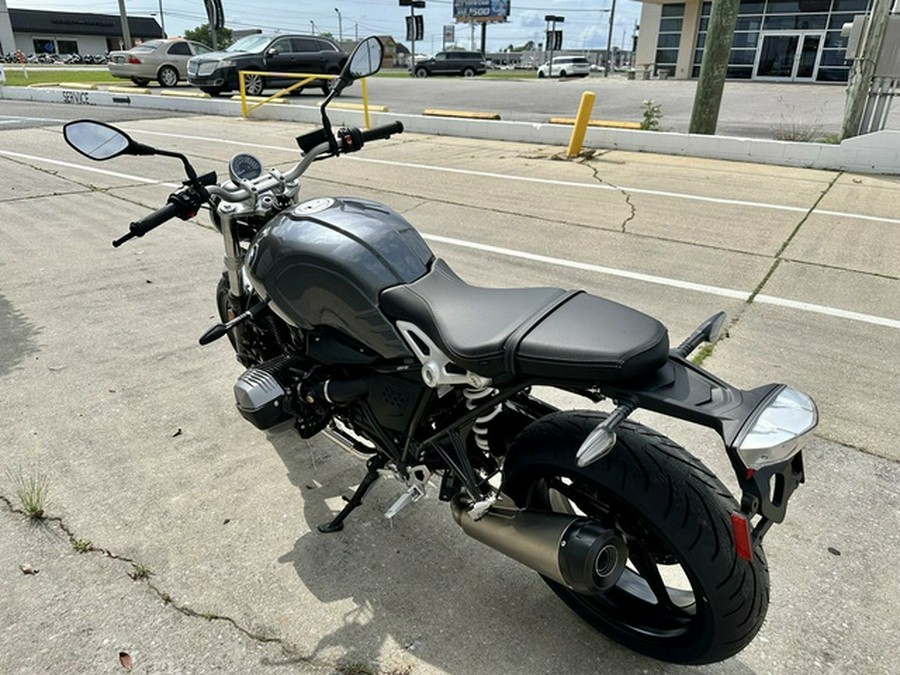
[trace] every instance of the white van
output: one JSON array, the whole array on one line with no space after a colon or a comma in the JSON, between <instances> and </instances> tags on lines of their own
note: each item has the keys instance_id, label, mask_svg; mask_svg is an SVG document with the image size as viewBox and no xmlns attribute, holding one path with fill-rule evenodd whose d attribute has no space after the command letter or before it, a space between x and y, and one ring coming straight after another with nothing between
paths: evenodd
<instances>
[{"instance_id":1,"label":"white van","mask_svg":"<svg viewBox=\"0 0 900 675\"><path fill-rule=\"evenodd\" d=\"M544 64L539 67L537 72L538 78L551 77L583 77L589 75L590 71L590 63L585 57L579 56L560 56L553 58L551 64Z\"/></svg>"}]
</instances>

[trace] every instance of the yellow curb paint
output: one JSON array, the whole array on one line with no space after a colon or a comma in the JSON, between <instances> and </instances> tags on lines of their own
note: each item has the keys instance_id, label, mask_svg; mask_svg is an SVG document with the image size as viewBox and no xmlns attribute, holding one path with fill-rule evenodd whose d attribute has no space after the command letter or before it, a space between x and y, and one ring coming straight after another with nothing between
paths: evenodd
<instances>
[{"instance_id":1,"label":"yellow curb paint","mask_svg":"<svg viewBox=\"0 0 900 675\"><path fill-rule=\"evenodd\" d=\"M166 90L162 90L159 95L163 96L167 96L189 98L211 98L210 95L204 92L182 91Z\"/></svg>"},{"instance_id":2,"label":"yellow curb paint","mask_svg":"<svg viewBox=\"0 0 900 675\"><path fill-rule=\"evenodd\" d=\"M330 108L353 110L364 110L365 106L363 104L349 103L333 102L329 104ZM367 109L371 112L389 112L388 106L380 105L374 105L370 104Z\"/></svg>"},{"instance_id":3,"label":"yellow curb paint","mask_svg":"<svg viewBox=\"0 0 900 675\"><path fill-rule=\"evenodd\" d=\"M588 126L616 128L631 129L640 129L640 123L636 122L609 120L589 120ZM575 118L552 117L548 122L552 124L575 125Z\"/></svg>"},{"instance_id":4,"label":"yellow curb paint","mask_svg":"<svg viewBox=\"0 0 900 675\"><path fill-rule=\"evenodd\" d=\"M62 88L84 90L97 90L97 86L92 83L80 83L76 82L72 83L64 82L60 82L58 86Z\"/></svg>"},{"instance_id":5,"label":"yellow curb paint","mask_svg":"<svg viewBox=\"0 0 900 675\"><path fill-rule=\"evenodd\" d=\"M131 87L124 86L120 87L115 86L111 86L107 88L108 92L116 93L131 94L149 94L151 93L149 88Z\"/></svg>"},{"instance_id":6,"label":"yellow curb paint","mask_svg":"<svg viewBox=\"0 0 900 675\"><path fill-rule=\"evenodd\" d=\"M458 111L454 110L432 109L425 109L422 114L426 116L455 117L472 119L491 120L500 120L500 113L482 112Z\"/></svg>"}]
</instances>

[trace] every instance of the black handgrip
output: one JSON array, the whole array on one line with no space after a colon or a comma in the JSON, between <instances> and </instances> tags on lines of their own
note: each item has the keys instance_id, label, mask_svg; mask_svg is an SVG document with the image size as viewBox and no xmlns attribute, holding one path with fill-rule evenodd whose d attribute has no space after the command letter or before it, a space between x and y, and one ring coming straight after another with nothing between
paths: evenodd
<instances>
[{"instance_id":1,"label":"black handgrip","mask_svg":"<svg viewBox=\"0 0 900 675\"><path fill-rule=\"evenodd\" d=\"M366 142L375 140L386 139L394 134L398 134L404 132L404 127L401 121L395 121L395 122L385 125L367 130L363 130L361 134L363 142Z\"/></svg>"},{"instance_id":2,"label":"black handgrip","mask_svg":"<svg viewBox=\"0 0 900 675\"><path fill-rule=\"evenodd\" d=\"M143 219L131 223L129 229L129 233L118 239L112 242L113 247L118 247L127 241L134 237L141 237L148 232L180 214L182 207L176 202L172 201Z\"/></svg>"}]
</instances>

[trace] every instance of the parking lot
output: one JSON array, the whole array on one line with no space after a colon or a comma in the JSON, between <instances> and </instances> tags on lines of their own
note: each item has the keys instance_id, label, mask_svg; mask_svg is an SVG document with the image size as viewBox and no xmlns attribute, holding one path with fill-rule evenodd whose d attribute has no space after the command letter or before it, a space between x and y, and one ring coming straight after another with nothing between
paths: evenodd
<instances>
[{"instance_id":1,"label":"parking lot","mask_svg":"<svg viewBox=\"0 0 900 675\"><path fill-rule=\"evenodd\" d=\"M379 483L339 536L314 532L364 474L363 466L318 437L309 442L257 431L235 414L230 387L241 371L223 342L201 349L195 340L214 320L214 287L221 270L221 242L206 222L172 223L116 251L108 245L134 219L161 205L181 174L177 160L133 157L92 165L64 145L58 121L30 125L0 126L0 173L8 190L0 197L0 448L0 495L12 501L14 476L44 474L51 489L49 507L73 537L112 554L77 554L56 521L35 529L0 504L0 614L0 653L13 672L103 672L115 670L122 650L149 672L345 671L349 663L388 673L688 672L636 656L597 635L558 602L535 575L465 537L433 494L389 523L381 516L402 490L390 480ZM677 341L719 308L731 315L728 334L703 365L741 387L781 380L814 395L822 422L806 454L807 482L793 497L786 522L767 535L766 546L773 583L768 619L756 641L731 661L690 672L727 673L889 673L900 638L897 557L900 553L900 442L895 416L900 394L900 178L607 151L587 161L557 161L560 148L407 134L351 157L318 163L302 185L307 197L350 194L384 201L409 219L464 279L485 286L555 285L584 288L659 317ZM161 117L122 122L136 140L187 153L199 169L224 172L227 158L239 148L251 149L270 167L296 162L298 125L197 116ZM713 433L646 415L641 418L671 435L727 478L731 470ZM70 109L47 105L42 114L63 120ZM148 581L131 581L136 563L152 573ZM40 574L22 574L20 564L39 568Z\"/></svg>"}]
</instances>

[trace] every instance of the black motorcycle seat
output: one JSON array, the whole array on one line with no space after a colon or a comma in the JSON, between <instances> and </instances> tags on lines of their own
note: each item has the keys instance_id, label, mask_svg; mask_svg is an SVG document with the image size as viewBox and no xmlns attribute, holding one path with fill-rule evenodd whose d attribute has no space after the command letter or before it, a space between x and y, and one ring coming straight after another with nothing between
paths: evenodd
<instances>
[{"instance_id":1,"label":"black motorcycle seat","mask_svg":"<svg viewBox=\"0 0 900 675\"><path fill-rule=\"evenodd\" d=\"M657 369L666 362L669 348L667 330L656 319L620 304L583 292L544 287L530 288L493 289L471 286L457 276L445 261L437 259L428 273L413 283L386 288L380 295L380 307L389 318L410 322L426 333L456 365L486 377L517 376L555 382L601 383L629 379Z\"/></svg>"}]
</instances>

